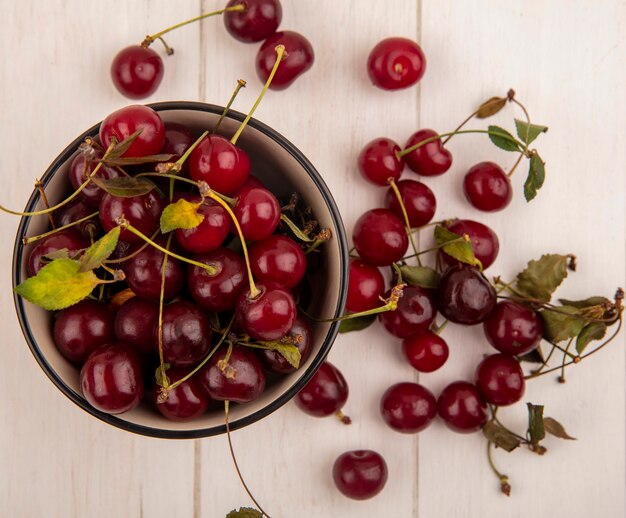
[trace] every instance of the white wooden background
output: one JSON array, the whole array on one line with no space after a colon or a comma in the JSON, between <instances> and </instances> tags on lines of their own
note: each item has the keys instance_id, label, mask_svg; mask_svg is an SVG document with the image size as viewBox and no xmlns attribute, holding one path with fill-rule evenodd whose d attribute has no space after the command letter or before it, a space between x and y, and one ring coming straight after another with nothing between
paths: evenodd
<instances>
[{"instance_id":1,"label":"white wooden background","mask_svg":"<svg viewBox=\"0 0 626 518\"><path fill-rule=\"evenodd\" d=\"M449 144L455 158L452 170L443 177L427 180L439 200L438 217L474 217L491 225L501 238L501 254L491 271L509 277L542 252L576 253L580 267L560 293L571 297L612 293L625 279L626 114L625 3L618 0L451 1L284 0L283 28L298 30L310 38L316 53L315 66L289 90L268 95L256 114L299 146L325 176L350 230L360 213L381 203L383 193L359 179L354 160L362 145L376 136L388 136L402 142L420 126L449 131L483 100L514 87L536 121L551 127L536 143L547 162L547 184L530 206L521 199L522 172L514 178L516 197L506 212L485 216L467 207L459 188L466 168L488 158L510 167L513 157L492 147L483 136L458 137ZM545 441L550 452L542 459L526 451L496 452L497 462L511 477L513 496L504 498L485 460L483 437L455 435L438 422L417 436L398 435L385 427L378 414L379 395L392 383L418 378L401 359L397 342L379 329L339 338L329 357L344 371L352 391L346 407L355 424L345 428L332 419L314 420L289 404L261 422L233 434L240 464L255 494L273 517L527 517L625 516L625 367L624 334L607 350L571 370L564 386L550 376L530 383L525 400L546 404L546 413L562 421L578 442ZM225 438L175 442L134 436L94 420L56 390L36 364L19 331L10 295L10 260L17 219L1 215L0 246L2 340L0 354L0 515L8 517L221 517L236 506L250 504L231 467ZM74 0L0 0L0 147L1 203L22 208L36 178L70 139L126 102L111 86L108 68L117 50L175 22L222 6L218 0L95 2ZM174 32L168 39L177 54L165 60L165 80L151 101L183 99L225 103L238 77L250 80L235 106L245 112L260 88L253 69L256 46L240 44L228 36L218 18ZM367 54L378 40L395 34L419 40L429 60L421 87L388 94L371 86L364 71ZM377 498L363 503L346 500L334 489L329 472L334 458L346 449L371 448L383 453L389 465L389 484ZM444 333L451 346L451 360L440 372L419 377L436 394L452 379L471 379L474 367L486 349L481 330L450 327ZM525 409L522 405L502 413L513 426L524 427ZM511 108L495 121L509 126L520 113Z\"/></svg>"}]
</instances>

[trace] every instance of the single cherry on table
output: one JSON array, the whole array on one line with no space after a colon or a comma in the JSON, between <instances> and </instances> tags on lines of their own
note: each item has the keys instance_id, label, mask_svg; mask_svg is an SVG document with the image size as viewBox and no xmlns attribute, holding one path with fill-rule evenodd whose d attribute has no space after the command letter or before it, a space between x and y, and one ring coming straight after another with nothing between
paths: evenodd
<instances>
[{"instance_id":1,"label":"single cherry on table","mask_svg":"<svg viewBox=\"0 0 626 518\"><path fill-rule=\"evenodd\" d=\"M512 198L513 193L510 179L498 165L492 162L481 162L471 167L464 177L463 186L464 193L469 202L475 207L480 210L488 212L493 212L501 210L508 206Z\"/></svg>"},{"instance_id":2,"label":"single cherry on table","mask_svg":"<svg viewBox=\"0 0 626 518\"><path fill-rule=\"evenodd\" d=\"M370 52L367 62L367 70L370 79L375 86L387 90L396 90L409 87L417 83L423 76L426 70L426 58L420 46L415 42L405 38L393 37L382 40Z\"/></svg>"},{"instance_id":3,"label":"single cherry on table","mask_svg":"<svg viewBox=\"0 0 626 518\"><path fill-rule=\"evenodd\" d=\"M294 399L295 403L301 410L310 415L317 417L325 417L336 413L344 422L349 423L342 414L338 414L341 410L348 399L349 391L348 385L341 371L328 361L325 361L319 368L303 389L301 389Z\"/></svg>"},{"instance_id":4,"label":"single cherry on table","mask_svg":"<svg viewBox=\"0 0 626 518\"><path fill-rule=\"evenodd\" d=\"M337 458L332 468L333 479L338 490L346 497L357 500L363 500L371 498L381 492L385 485L388 477L388 469L384 458L377 452L370 450L357 450L344 453Z\"/></svg>"},{"instance_id":5,"label":"single cherry on table","mask_svg":"<svg viewBox=\"0 0 626 518\"><path fill-rule=\"evenodd\" d=\"M360 257L367 262L375 266L387 266L401 259L405 254L408 247L408 238L404 224L400 218L390 210L380 208L367 211L357 220L353 230L353 242Z\"/></svg>"},{"instance_id":6,"label":"single cherry on table","mask_svg":"<svg viewBox=\"0 0 626 518\"><path fill-rule=\"evenodd\" d=\"M437 402L438 412L440 416L448 427L452 430L461 433L472 433L481 429L487 423L487 407L476 386L467 382L460 381L452 383L445 388L440 395Z\"/></svg>"},{"instance_id":7,"label":"single cherry on table","mask_svg":"<svg viewBox=\"0 0 626 518\"><path fill-rule=\"evenodd\" d=\"M453 158L451 153L443 145L441 139L435 139L403 155L402 159L410 169L419 175L424 176L438 176L449 170L452 164ZM413 133L406 143L403 149L407 149L426 140L438 136L437 132L431 129L423 129Z\"/></svg>"},{"instance_id":8,"label":"single cherry on table","mask_svg":"<svg viewBox=\"0 0 626 518\"><path fill-rule=\"evenodd\" d=\"M385 186L389 184L388 180L392 178L397 181L400 177L405 167L404 162L395 155L401 150L398 144L392 140L387 138L377 138L368 143L362 150L359 155L357 161L358 167L360 172L364 178L373 183L380 186Z\"/></svg>"},{"instance_id":9,"label":"single cherry on table","mask_svg":"<svg viewBox=\"0 0 626 518\"><path fill-rule=\"evenodd\" d=\"M437 405L435 397L427 388L419 384L406 382L393 385L383 394L380 403L380 412L387 425L394 430L403 433L417 433L428 427L437 414Z\"/></svg>"},{"instance_id":10,"label":"single cherry on table","mask_svg":"<svg viewBox=\"0 0 626 518\"><path fill-rule=\"evenodd\" d=\"M300 76L310 69L313 65L315 56L313 48L308 40L302 35L294 31L280 31L269 36L263 43L259 49L256 58L256 72L262 82L266 82L274 66L276 58L275 46L284 44L286 57L284 57L269 88L275 90L282 90L287 88Z\"/></svg>"},{"instance_id":11,"label":"single cherry on table","mask_svg":"<svg viewBox=\"0 0 626 518\"><path fill-rule=\"evenodd\" d=\"M282 7L279 0L244 0L245 10L241 12L228 12L224 13L223 18L225 28L232 37L244 43L252 43L264 40L275 33L282 19ZM230 0L226 6L228 8L242 3L242 0Z\"/></svg>"}]
</instances>

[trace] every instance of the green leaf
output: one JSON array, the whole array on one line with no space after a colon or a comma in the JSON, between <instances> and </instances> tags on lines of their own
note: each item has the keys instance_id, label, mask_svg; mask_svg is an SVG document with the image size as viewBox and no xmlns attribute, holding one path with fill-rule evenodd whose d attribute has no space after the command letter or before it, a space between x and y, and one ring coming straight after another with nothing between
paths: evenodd
<instances>
[{"instance_id":1,"label":"green leaf","mask_svg":"<svg viewBox=\"0 0 626 518\"><path fill-rule=\"evenodd\" d=\"M525 354L517 357L521 361L532 363L544 363L545 359L542 351L539 345L537 348Z\"/></svg>"},{"instance_id":2,"label":"green leaf","mask_svg":"<svg viewBox=\"0 0 626 518\"><path fill-rule=\"evenodd\" d=\"M301 354L296 345L275 343L269 348L276 351L287 360L291 366L297 369L299 368L301 359Z\"/></svg>"},{"instance_id":3,"label":"green leaf","mask_svg":"<svg viewBox=\"0 0 626 518\"><path fill-rule=\"evenodd\" d=\"M488 421L483 428L483 434L486 438L497 446L508 452L510 452L519 447L521 443L519 439L513 434L511 432L494 421Z\"/></svg>"},{"instance_id":4,"label":"green leaf","mask_svg":"<svg viewBox=\"0 0 626 518\"><path fill-rule=\"evenodd\" d=\"M471 242L463 236L450 231L443 226L437 225L434 230L434 237L437 246L443 249L443 251L458 261L468 264L481 267L480 261L475 257Z\"/></svg>"},{"instance_id":5,"label":"green leaf","mask_svg":"<svg viewBox=\"0 0 626 518\"><path fill-rule=\"evenodd\" d=\"M339 333L346 333L355 331L359 331L365 329L371 325L376 319L376 315L369 315L343 320L340 322Z\"/></svg>"},{"instance_id":6,"label":"green leaf","mask_svg":"<svg viewBox=\"0 0 626 518\"><path fill-rule=\"evenodd\" d=\"M576 315L578 310L569 306L560 306L554 309L545 309L539 312L544 324L543 336L546 340L556 343L578 336L585 325L585 321Z\"/></svg>"},{"instance_id":7,"label":"green leaf","mask_svg":"<svg viewBox=\"0 0 626 518\"><path fill-rule=\"evenodd\" d=\"M602 339L605 335L607 330L607 325L602 322L589 322L577 336L576 345L576 351L581 355L591 341Z\"/></svg>"},{"instance_id":8,"label":"green leaf","mask_svg":"<svg viewBox=\"0 0 626 518\"><path fill-rule=\"evenodd\" d=\"M160 365L156 368L155 373L155 377L157 385L161 387L169 386L171 383L169 377L162 371L167 371L171 366L169 363L165 362L163 364L163 370Z\"/></svg>"},{"instance_id":9,"label":"green leaf","mask_svg":"<svg viewBox=\"0 0 626 518\"><path fill-rule=\"evenodd\" d=\"M255 509L246 507L242 507L237 510L233 510L226 515L226 518L263 518L262 513Z\"/></svg>"},{"instance_id":10,"label":"green leaf","mask_svg":"<svg viewBox=\"0 0 626 518\"><path fill-rule=\"evenodd\" d=\"M122 177L106 179L95 177L91 177L91 181L96 185L111 195L121 197L133 197L147 194L152 191L155 187L154 183L144 178L128 177Z\"/></svg>"},{"instance_id":11,"label":"green leaf","mask_svg":"<svg viewBox=\"0 0 626 518\"><path fill-rule=\"evenodd\" d=\"M476 118L483 119L489 117L499 112L506 104L508 98L497 97L493 97L481 104L476 113Z\"/></svg>"},{"instance_id":12,"label":"green leaf","mask_svg":"<svg viewBox=\"0 0 626 518\"><path fill-rule=\"evenodd\" d=\"M516 152L521 151L520 145L516 142L514 137L506 130L500 127L491 124L488 128L488 135L493 144L499 148L507 151ZM501 135L506 135L507 138Z\"/></svg>"},{"instance_id":13,"label":"green leaf","mask_svg":"<svg viewBox=\"0 0 626 518\"><path fill-rule=\"evenodd\" d=\"M191 229L197 227L204 219L204 215L198 214L197 209L200 207L201 203L190 202L182 198L176 202L167 206L163 211L160 218L160 227L162 233L167 233L177 229Z\"/></svg>"},{"instance_id":14,"label":"green leaf","mask_svg":"<svg viewBox=\"0 0 626 518\"><path fill-rule=\"evenodd\" d=\"M100 267L103 263L113 252L117 246L120 234L120 226L115 227L85 250L79 261L79 272L85 272Z\"/></svg>"},{"instance_id":15,"label":"green leaf","mask_svg":"<svg viewBox=\"0 0 626 518\"><path fill-rule=\"evenodd\" d=\"M141 127L132 134L127 137L121 142L117 143L113 148L107 155L107 160L114 159L118 158L124 155L128 150L134 141L136 140L143 130Z\"/></svg>"},{"instance_id":16,"label":"green leaf","mask_svg":"<svg viewBox=\"0 0 626 518\"><path fill-rule=\"evenodd\" d=\"M524 193L526 201L530 201L536 197L537 192L543 185L545 178L545 165L539 155L535 154L531 156L529 163L529 172L524 185Z\"/></svg>"},{"instance_id":17,"label":"green leaf","mask_svg":"<svg viewBox=\"0 0 626 518\"><path fill-rule=\"evenodd\" d=\"M518 274L516 280L516 291L525 296L549 302L553 293L567 276L568 256L555 254L543 254L539 260L532 260L528 262L526 269Z\"/></svg>"},{"instance_id":18,"label":"green leaf","mask_svg":"<svg viewBox=\"0 0 626 518\"><path fill-rule=\"evenodd\" d=\"M313 242L315 239L308 236L289 218L285 214L281 214L280 218L290 229L298 239L304 242Z\"/></svg>"},{"instance_id":19,"label":"green leaf","mask_svg":"<svg viewBox=\"0 0 626 518\"><path fill-rule=\"evenodd\" d=\"M60 249L52 251L48 253L43 256L44 258L49 260L52 261L56 259L71 259L70 255L69 254L69 249L65 248Z\"/></svg>"},{"instance_id":20,"label":"green leaf","mask_svg":"<svg viewBox=\"0 0 626 518\"><path fill-rule=\"evenodd\" d=\"M92 271L79 272L80 265L78 261L60 258L53 261L42 268L36 276L29 278L15 288L15 292L29 301L47 310L59 310L69 307L87 297L100 282Z\"/></svg>"},{"instance_id":21,"label":"green leaf","mask_svg":"<svg viewBox=\"0 0 626 518\"><path fill-rule=\"evenodd\" d=\"M536 445L545 438L545 432L543 415L544 405L534 405L530 403L527 403L529 416L528 433L531 444Z\"/></svg>"},{"instance_id":22,"label":"green leaf","mask_svg":"<svg viewBox=\"0 0 626 518\"><path fill-rule=\"evenodd\" d=\"M130 165L139 165L148 163L163 162L168 162L177 155L171 154L159 154L155 155L151 155L139 157L113 157L115 158L108 157L100 161L109 166L118 166L122 167Z\"/></svg>"},{"instance_id":23,"label":"green leaf","mask_svg":"<svg viewBox=\"0 0 626 518\"><path fill-rule=\"evenodd\" d=\"M547 126L533 124L515 118L515 123L517 134L522 141L528 145L534 141L541 133L547 132L548 128Z\"/></svg>"},{"instance_id":24,"label":"green leaf","mask_svg":"<svg viewBox=\"0 0 626 518\"><path fill-rule=\"evenodd\" d=\"M569 440L576 440L575 438L570 436L559 422L554 419L550 417L543 417L545 433L546 432L558 438Z\"/></svg>"},{"instance_id":25,"label":"green leaf","mask_svg":"<svg viewBox=\"0 0 626 518\"><path fill-rule=\"evenodd\" d=\"M400 267L400 269L403 280L412 285L434 290L438 285L438 274L434 269L424 266L405 266Z\"/></svg>"},{"instance_id":26,"label":"green leaf","mask_svg":"<svg viewBox=\"0 0 626 518\"><path fill-rule=\"evenodd\" d=\"M610 305L611 301L607 298L600 296L593 296L582 300L578 300L558 299L561 304L570 306L578 308L586 308L596 306L601 306Z\"/></svg>"}]
</instances>

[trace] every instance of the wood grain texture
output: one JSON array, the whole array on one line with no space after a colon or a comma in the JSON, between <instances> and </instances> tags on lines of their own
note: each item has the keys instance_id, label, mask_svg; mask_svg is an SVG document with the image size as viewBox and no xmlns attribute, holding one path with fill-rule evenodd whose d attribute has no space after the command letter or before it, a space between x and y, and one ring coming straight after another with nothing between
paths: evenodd
<instances>
[{"instance_id":1,"label":"wood grain texture","mask_svg":"<svg viewBox=\"0 0 626 518\"><path fill-rule=\"evenodd\" d=\"M255 115L286 136L312 160L332 190L349 231L362 211L382 204L383 191L365 184L357 173L354 159L365 142L384 135L403 143L419 126L449 131L483 100L514 87L537 121L551 127L536 143L547 163L547 184L529 206L522 199L523 170L513 176L517 197L506 211L488 216L475 211L465 203L460 186L465 169L481 160L495 160L508 167L515 157L495 149L483 135L453 138L454 168L443 177L425 179L439 198L438 218L457 216L479 219L493 227L500 237L501 254L489 273L510 277L530 259L548 251L577 254L579 267L559 294L563 296L611 295L616 286L626 284L626 141L624 121L626 7L619 1L429 1L319 0L312 2L283 0L283 27L304 33L316 51L316 65L286 92L270 92ZM496 452L497 462L511 478L514 493L509 500L498 493L497 481L487 467L481 435L457 436L438 422L417 436L396 435L383 424L378 412L379 397L391 383L418 379L401 358L397 341L378 328L339 338L328 358L345 373L352 391L346 409L354 424L345 428L333 419L312 419L288 404L261 422L232 434L240 465L255 495L273 517L341 517L522 516L547 517L624 516L626 389L624 334L607 350L571 370L564 386L549 376L529 384L525 400L546 404L546 413L562 421L578 442L547 441L549 451L542 459L526 451ZM92 419L61 395L36 365L19 330L10 294L10 261L17 220L1 215L0 234L1 307L4 334L0 365L0 499L3 516L52 518L122 516L218 518L237 506L250 504L231 466L225 438L175 442L133 436ZM3 182L0 203L20 208L32 189L32 182L72 138L114 109L129 103L112 88L107 68L116 50L170 24L222 6L217 0L198 0L181 3L156 0L111 3L52 0L48 2L1 0L0 44L6 55L0 62L0 173ZM246 112L261 88L254 69L255 45L244 45L229 38L218 18L173 33L167 42L176 48L175 56L165 59L165 78L157 93L147 101L186 99L225 104L239 77L249 81L234 106ZM391 93L372 88L365 72L366 55L377 41L392 34L420 40L428 58L428 72L418 88ZM388 485L378 498L365 502L350 502L335 491L329 474L333 461L343 450L372 448L384 454L390 470ZM474 367L487 350L480 328L462 329L450 325L444 333L451 347L451 361L439 372L419 377L436 394L453 379L471 379ZM506 422L523 429L526 409L521 404L502 413ZM510 106L493 121L509 128L518 111Z\"/></svg>"}]
</instances>

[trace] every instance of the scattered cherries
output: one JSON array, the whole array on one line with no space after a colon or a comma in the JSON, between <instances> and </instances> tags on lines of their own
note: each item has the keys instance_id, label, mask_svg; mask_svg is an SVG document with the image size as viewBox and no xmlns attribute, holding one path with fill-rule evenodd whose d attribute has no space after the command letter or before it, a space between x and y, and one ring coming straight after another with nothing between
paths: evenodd
<instances>
[{"instance_id":1,"label":"scattered cherries","mask_svg":"<svg viewBox=\"0 0 626 518\"><path fill-rule=\"evenodd\" d=\"M409 87L417 83L423 76L426 70L426 58L420 46L413 41L405 38L393 37L381 41L371 51L367 61L367 70L370 79L375 86L387 90L396 90Z\"/></svg>"}]
</instances>

